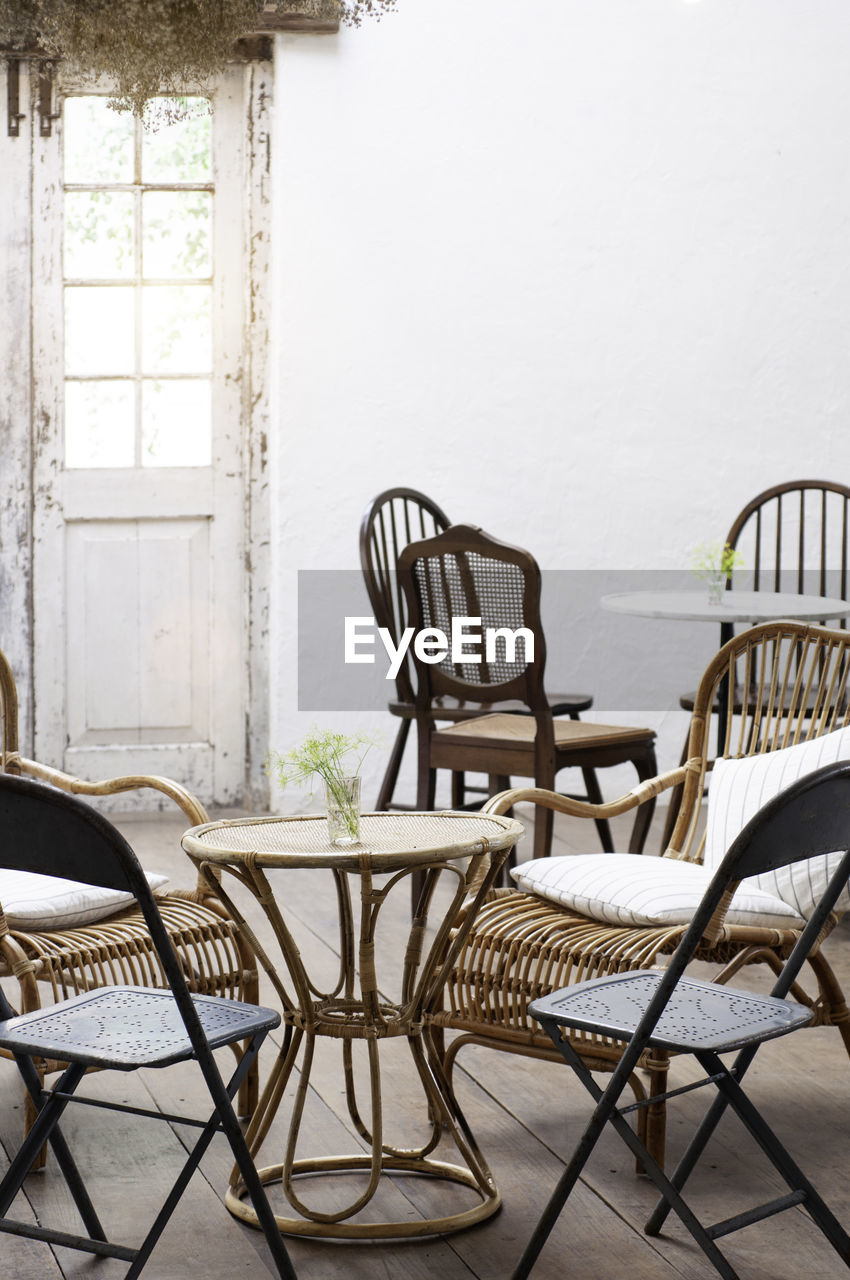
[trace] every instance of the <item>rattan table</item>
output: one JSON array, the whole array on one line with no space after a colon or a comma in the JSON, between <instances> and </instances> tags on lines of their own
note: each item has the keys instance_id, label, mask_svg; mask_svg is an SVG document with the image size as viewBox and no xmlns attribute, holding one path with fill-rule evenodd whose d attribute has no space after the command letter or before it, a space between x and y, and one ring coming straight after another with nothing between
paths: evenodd
<instances>
[{"instance_id":1,"label":"rattan table","mask_svg":"<svg viewBox=\"0 0 850 1280\"><path fill-rule=\"evenodd\" d=\"M495 1214L502 1200L443 1070L428 1015L439 1009L443 985L480 904L524 828L513 819L469 813L390 813L363 815L360 843L346 848L331 846L324 817L266 818L220 821L190 829L182 842L257 953L282 1002L285 1036L247 1133L248 1148L256 1159L301 1053L300 1070L282 1162L259 1169L263 1183L279 1182L294 1215L275 1215L285 1234L358 1239L387 1239L442 1234L470 1226ZM284 915L285 878L273 889L268 873L298 868L328 869L333 874L338 907L340 968L334 989L323 992L311 979ZM317 1036L340 1040L349 1116L367 1149L350 1154L296 1159ZM427 1106L428 1140L416 1147L390 1146L384 1140L380 1045L390 1037L406 1037ZM419 1174L472 1189L478 1202L439 1217L386 1221L356 1220L374 1196L385 1175ZM424 873L424 888L401 954L380 958L387 977L393 962L401 975L401 999L389 1000L382 992L376 960L375 933L379 915L391 893L409 901L408 878L415 873ZM365 1173L367 1185L342 1208L329 1212L309 1207L295 1185L296 1178ZM271 961L227 888L232 876L257 899L273 929L283 960L283 972ZM371 1120L367 1127L357 1102L352 1043L365 1041L371 1099ZM234 1215L256 1227L256 1217L235 1170L225 1201ZM443 1136L450 1138L463 1164L436 1159L432 1154ZM435 888L444 876L452 887L447 907L442 892L435 907ZM356 927L351 888L359 895L359 919Z\"/></svg>"}]
</instances>

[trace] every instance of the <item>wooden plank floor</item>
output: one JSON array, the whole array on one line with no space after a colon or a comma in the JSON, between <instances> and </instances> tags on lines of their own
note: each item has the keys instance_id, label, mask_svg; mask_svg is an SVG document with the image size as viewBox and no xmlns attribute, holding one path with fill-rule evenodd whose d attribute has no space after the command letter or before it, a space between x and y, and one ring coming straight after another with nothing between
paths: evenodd
<instances>
[{"instance_id":1,"label":"wooden plank floor","mask_svg":"<svg viewBox=\"0 0 850 1280\"><path fill-rule=\"evenodd\" d=\"M503 1195L503 1209L494 1219L466 1232L416 1243L363 1244L294 1240L289 1245L300 1280L373 1280L378 1277L501 1280L509 1275L587 1112L587 1099L566 1068L469 1047L458 1056L457 1093ZM701 1280L716 1274L673 1219L661 1239L649 1240L641 1227L655 1200L650 1183L636 1176L629 1154L613 1134L605 1136L534 1270L536 1280ZM750 1075L750 1091L843 1221L850 1224L850 1179L845 1172L850 1141L850 1063L836 1031L822 1028L765 1046ZM64 1125L108 1230L118 1239L138 1241L175 1175L184 1149L172 1126L73 1107ZM233 1220L220 1202L229 1167L228 1146L217 1138L144 1272L154 1280L226 1280L273 1275L261 1236ZM794 1210L732 1238L724 1248L743 1280L789 1280L816 1275L826 1280L848 1274L803 1212ZM722 1126L690 1186L694 1203L711 1221L732 1214L778 1185L733 1119ZM354 1150L358 1147L345 1106L337 1044L324 1044L312 1077L301 1155ZM285 896L308 965L335 969L335 899L321 872L287 873ZM118 1280L126 1266L0 1235L1 1280ZM91 1077L87 1091L106 1097L152 1101L164 1110L205 1105L192 1064L165 1072ZM191 883L191 868L179 849L181 822L165 817L130 817L118 822L149 868L168 872L174 885ZM388 1139L407 1143L426 1133L423 1108L403 1044L387 1044ZM73 1211L53 1164L31 1178L14 1211L76 1230ZM453 1206L458 1193L410 1179L381 1193L381 1212L410 1219ZM0 1161L17 1141L22 1120L21 1091L11 1066L0 1062ZM689 1094L671 1109L668 1146L672 1158L681 1149L705 1103ZM407 894L401 891L378 942L388 956L398 955L406 918ZM850 927L843 925L826 944L832 961L850 988ZM263 1153L265 1164L279 1161L289 1106L285 1100ZM559 819L557 838L561 852L579 847L589 827ZM310 1182L303 1194L322 1205L333 1190Z\"/></svg>"}]
</instances>

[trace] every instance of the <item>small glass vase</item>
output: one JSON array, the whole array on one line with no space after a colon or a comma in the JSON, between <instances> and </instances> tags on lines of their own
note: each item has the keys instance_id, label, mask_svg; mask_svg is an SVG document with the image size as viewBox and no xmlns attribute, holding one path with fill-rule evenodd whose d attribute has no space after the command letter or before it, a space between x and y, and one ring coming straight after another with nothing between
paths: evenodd
<instances>
[{"instance_id":1,"label":"small glass vase","mask_svg":"<svg viewBox=\"0 0 850 1280\"><path fill-rule=\"evenodd\" d=\"M708 601L710 605L718 606L722 603L727 581L727 575L719 570L708 574L707 578L708 592Z\"/></svg>"},{"instance_id":2,"label":"small glass vase","mask_svg":"<svg viewBox=\"0 0 850 1280\"><path fill-rule=\"evenodd\" d=\"M360 837L360 799L361 779L358 775L344 777L337 782L325 784L327 818L330 842L335 845L349 845L358 844Z\"/></svg>"}]
</instances>

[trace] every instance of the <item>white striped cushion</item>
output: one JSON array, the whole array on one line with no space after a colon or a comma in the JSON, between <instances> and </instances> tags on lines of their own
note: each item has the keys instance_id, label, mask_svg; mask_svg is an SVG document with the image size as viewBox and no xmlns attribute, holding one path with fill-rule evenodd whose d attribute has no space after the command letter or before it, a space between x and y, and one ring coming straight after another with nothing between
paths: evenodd
<instances>
[{"instance_id":1,"label":"white striped cushion","mask_svg":"<svg viewBox=\"0 0 850 1280\"><path fill-rule=\"evenodd\" d=\"M521 889L564 905L594 919L616 925L635 926L684 924L691 920L711 877L703 866L669 858L615 853L561 856L532 860L512 869L511 875ZM798 914L772 894L740 887L726 918L730 923L781 928L799 927L803 922Z\"/></svg>"},{"instance_id":2,"label":"white striped cushion","mask_svg":"<svg viewBox=\"0 0 850 1280\"><path fill-rule=\"evenodd\" d=\"M0 903L4 908L9 928L27 931L67 929L105 918L133 902L133 895L127 892L34 873L3 869L0 873ZM154 893L167 883L168 878L161 874L145 873Z\"/></svg>"},{"instance_id":3,"label":"white striped cushion","mask_svg":"<svg viewBox=\"0 0 850 1280\"><path fill-rule=\"evenodd\" d=\"M734 839L745 825L765 803L801 777L828 763L850 759L850 731L849 727L781 750L741 759L721 759L716 762L710 778L704 862L708 869L716 868ZM823 855L752 878L746 883L777 896L807 919L812 912L842 854L834 853ZM837 912L850 909L850 892L846 888L836 904Z\"/></svg>"}]
</instances>

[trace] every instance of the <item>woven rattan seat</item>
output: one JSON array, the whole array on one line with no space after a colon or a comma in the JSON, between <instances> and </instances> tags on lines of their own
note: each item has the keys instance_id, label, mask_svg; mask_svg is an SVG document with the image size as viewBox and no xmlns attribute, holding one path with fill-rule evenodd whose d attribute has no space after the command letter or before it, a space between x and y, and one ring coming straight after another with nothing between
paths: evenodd
<instances>
[{"instance_id":1,"label":"woven rattan seat","mask_svg":"<svg viewBox=\"0 0 850 1280\"><path fill-rule=\"evenodd\" d=\"M850 672L850 634L788 621L757 625L734 639L711 661L701 681L690 729L687 764L637 786L621 799L602 806L584 804L541 788L515 789L491 800L484 808L498 814L526 801L548 810L586 818L626 814L662 793L681 786L682 797L664 857L701 863L704 841L701 803L713 761L709 751L714 738L711 713L720 685L751 691L735 714L730 713L721 756L734 759L755 756L824 735L848 724L847 683ZM446 1065L450 1071L458 1053L468 1043L536 1057L557 1057L530 1013L530 1005L557 989L613 974L650 970L674 951L686 928L685 924L631 925L606 923L555 902L515 889L496 889L480 909L446 985L441 1025L461 1033L447 1042ZM713 965L713 979L724 984L751 961L777 968L799 937L799 929L735 924L725 920L716 931L700 940L695 957ZM836 1026L850 1054L850 1020L844 993L820 947L809 956L807 968L816 989L808 994L815 1014L811 1024ZM595 1069L611 1072L620 1060L623 1045L599 1032L571 1031L571 1043ZM634 1090L662 1096L666 1086L670 1055L661 1047L646 1048L641 1063L649 1072L648 1087L640 1074L633 1077ZM663 1164L666 1109L663 1099L640 1114L649 1150ZM762 674L754 685L749 676L755 670Z\"/></svg>"}]
</instances>

